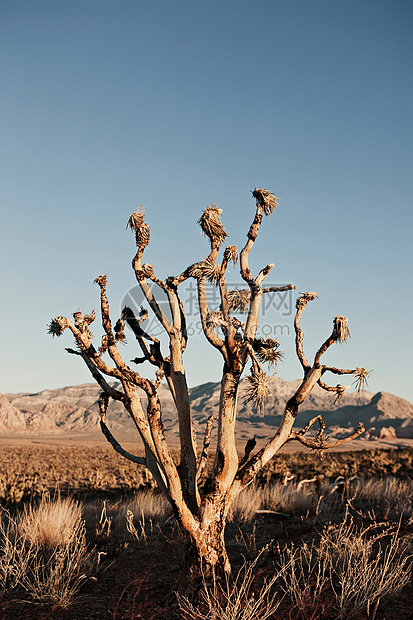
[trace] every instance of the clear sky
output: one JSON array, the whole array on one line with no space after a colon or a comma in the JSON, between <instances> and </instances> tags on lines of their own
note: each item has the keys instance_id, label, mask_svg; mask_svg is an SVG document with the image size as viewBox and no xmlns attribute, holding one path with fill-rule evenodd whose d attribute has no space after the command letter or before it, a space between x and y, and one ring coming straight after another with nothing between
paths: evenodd
<instances>
[{"instance_id":1,"label":"clear sky","mask_svg":"<svg viewBox=\"0 0 413 620\"><path fill-rule=\"evenodd\" d=\"M266 220L250 262L254 273L270 262L276 264L267 281L271 284L295 283L300 291L315 290L320 297L307 308L303 321L307 357L328 336L335 314L348 316L352 339L344 346L335 345L325 361L337 366L373 369L368 389L388 391L413 401L411 352L412 344L412 53L413 3L409 0L218 0L69 0L4 0L0 1L1 112L1 353L0 392L32 392L92 381L81 361L63 350L73 344L69 334L54 340L46 334L46 325L53 316L98 308L98 288L91 283L98 274L108 273L108 289L115 321L125 296L136 284L130 264L136 248L132 234L124 228L131 212L144 205L153 238L144 256L162 277L178 273L209 251L196 223L204 208L213 202L221 208L230 243L242 248L255 209L250 190L264 186L281 198L277 211ZM290 298L276 300L263 319L267 334L278 325L282 350L287 354L278 374L286 380L300 377L300 367L294 355ZM191 307L188 315L195 334L185 355L190 386L220 379L220 354L202 344ZM124 350L126 360L138 355L131 342ZM190 304L192 292L185 290L182 295ZM237 283L236 270L227 277Z\"/></svg>"}]
</instances>

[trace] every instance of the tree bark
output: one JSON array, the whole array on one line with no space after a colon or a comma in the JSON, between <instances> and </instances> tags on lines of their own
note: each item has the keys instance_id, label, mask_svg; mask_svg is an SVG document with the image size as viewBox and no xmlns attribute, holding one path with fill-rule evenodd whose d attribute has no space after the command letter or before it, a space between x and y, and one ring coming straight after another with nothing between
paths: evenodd
<instances>
[{"instance_id":1,"label":"tree bark","mask_svg":"<svg viewBox=\"0 0 413 620\"><path fill-rule=\"evenodd\" d=\"M231 372L225 363L221 385L220 406L218 420L218 439L214 475L217 488L222 494L231 486L238 468L238 454L236 449L235 434L236 410L240 374Z\"/></svg>"},{"instance_id":2,"label":"tree bark","mask_svg":"<svg viewBox=\"0 0 413 620\"><path fill-rule=\"evenodd\" d=\"M190 592L196 593L202 586L204 582L208 583L212 581L222 582L231 573L231 567L227 553L225 543L225 537L226 517L216 508L216 518L210 519L208 523L197 531L195 535L191 535L186 531L184 533L186 540L184 547L183 563L180 574L178 578L178 586L187 593Z\"/></svg>"}]
</instances>

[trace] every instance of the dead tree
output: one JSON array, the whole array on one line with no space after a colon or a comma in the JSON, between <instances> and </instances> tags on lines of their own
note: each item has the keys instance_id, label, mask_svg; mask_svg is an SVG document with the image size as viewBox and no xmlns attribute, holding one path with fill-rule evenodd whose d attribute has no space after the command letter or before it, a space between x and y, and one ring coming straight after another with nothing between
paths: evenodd
<instances>
[{"instance_id":1,"label":"dead tree","mask_svg":"<svg viewBox=\"0 0 413 620\"><path fill-rule=\"evenodd\" d=\"M250 364L246 397L260 409L270 393L270 382L261 365L275 366L282 355L276 339L256 337L262 296L270 292L296 289L293 285L266 288L262 285L274 264L268 264L254 277L249 268L249 256L260 229L264 215L270 215L278 204L274 194L262 189L252 191L256 203L255 216L248 232L246 243L240 254L240 274L246 285L246 289L227 291L226 272L229 261L237 263L238 255L236 246L227 246L218 261L219 251L227 236L221 221L221 211L214 204L206 209L198 222L210 243L210 253L205 259L189 266L179 275L162 280L157 277L153 266L141 260L151 237L142 208L134 212L128 223L135 233L137 249L132 265L137 281L152 311L168 336L169 351L162 353L160 341L147 333L142 325L149 314L143 308L137 317L130 308L125 307L115 325L111 322L107 293L107 277L101 274L95 281L100 288L101 317L104 333L99 347L94 345L89 327L95 318L95 312L84 316L79 311L74 313L74 320L59 316L51 321L48 332L59 337L68 328L76 340L77 350L67 349L82 358L102 390L100 405L102 431L115 450L131 461L146 465L172 506L177 520L188 537L185 573L193 576L210 572L220 575L231 571L224 541L224 533L228 512L235 499L286 442L295 440L312 449L323 450L351 441L364 431L362 424L347 437L333 442L325 441L325 423L318 415L299 431L293 429L299 408L316 385L341 397L346 388L340 384L331 387L323 381L326 373L355 375L360 389L366 380L367 372L364 368L344 369L323 365L320 360L331 344L345 342L349 335L347 319L341 316L334 317L332 333L320 347L310 364L304 353L300 318L308 303L316 298L315 292L301 293L297 300L294 324L296 352L304 373L301 384L286 404L282 420L273 437L266 445L254 453L255 441L249 440L242 460L238 456L235 438L236 409L240 380L246 365ZM217 426L217 443L215 460L209 478L201 484L201 476L207 457L213 418L208 419L202 449L198 450L191 414L190 400L183 362L187 336L184 306L179 296L179 285L189 278L196 280L200 318L205 339L222 354L223 368ZM109 399L120 401L132 419L143 442L145 456L136 456L123 449L105 423ZM176 406L180 440L180 461L175 462L165 437L158 388L164 379L167 383ZM156 368L156 379L150 380L128 366L120 355L117 342L123 342L126 323L132 331L140 348L140 356L133 361L138 364L148 361ZM206 282L219 288L220 310L211 310L207 305ZM165 293L169 302L170 315L166 316L154 295L152 281ZM306 435L317 421L320 427L317 437ZM243 311L247 314L244 323L233 315ZM136 388L143 390L147 398L144 406ZM119 387L114 387L113 380L119 381Z\"/></svg>"}]
</instances>

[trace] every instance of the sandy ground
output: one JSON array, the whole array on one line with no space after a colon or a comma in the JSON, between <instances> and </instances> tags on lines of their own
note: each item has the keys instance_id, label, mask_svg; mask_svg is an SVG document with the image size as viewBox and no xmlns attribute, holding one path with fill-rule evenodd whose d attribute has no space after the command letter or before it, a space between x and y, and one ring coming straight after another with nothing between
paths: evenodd
<instances>
[{"instance_id":1,"label":"sandy ground","mask_svg":"<svg viewBox=\"0 0 413 620\"><path fill-rule=\"evenodd\" d=\"M110 447L104 436L98 433L89 433L75 434L73 433L69 435L30 436L13 434L7 435L0 435L0 445L13 446L31 446L36 445L45 447L92 446ZM367 440L360 438L352 442L333 449L334 452L352 451L382 449L413 448L413 439L378 440L380 439ZM126 436L121 433L115 437L123 447L135 454L142 453L142 444L137 442L130 442L131 437L129 432ZM287 453L308 450L297 442L290 442L283 447L281 452ZM173 449L178 447L175 438L172 442L168 441L169 446ZM245 442L239 443L239 451L243 453Z\"/></svg>"}]
</instances>

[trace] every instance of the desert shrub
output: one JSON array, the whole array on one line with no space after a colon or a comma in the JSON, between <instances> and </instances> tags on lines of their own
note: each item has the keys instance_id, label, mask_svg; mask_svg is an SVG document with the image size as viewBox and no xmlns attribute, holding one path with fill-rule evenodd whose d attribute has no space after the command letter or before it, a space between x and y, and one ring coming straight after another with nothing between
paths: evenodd
<instances>
[{"instance_id":1,"label":"desert shrub","mask_svg":"<svg viewBox=\"0 0 413 620\"><path fill-rule=\"evenodd\" d=\"M99 495L109 497L115 494L132 494L143 489L155 489L155 482L145 467L125 460L109 447L88 447L84 446L58 447L26 446L22 447L0 446L0 501L3 506L17 506L29 501L38 501L48 493L52 496L58 491L63 495L75 495L83 498ZM295 452L291 454L280 454L266 466L257 478L259 486L263 487L269 483L281 483L285 476L291 473L296 474L296 480L317 476L324 477L327 482L341 475L348 477L355 475L366 478L396 475L398 479L407 480L413 476L413 449L400 448L396 450L375 450L335 453L327 453L323 459L308 451ZM209 460L213 463L213 454Z\"/></svg>"},{"instance_id":2,"label":"desert shrub","mask_svg":"<svg viewBox=\"0 0 413 620\"><path fill-rule=\"evenodd\" d=\"M143 466L125 460L109 447L88 447L84 446L58 447L26 446L22 447L0 446L0 501L3 506L18 506L28 502L38 501L48 493L52 496L58 491L62 495L74 495L82 497L100 494L110 495L124 493L133 493L140 489L155 488L155 483L149 471Z\"/></svg>"},{"instance_id":3,"label":"desert shrub","mask_svg":"<svg viewBox=\"0 0 413 620\"><path fill-rule=\"evenodd\" d=\"M75 538L79 535L79 531L82 526L82 510L80 504L72 498L59 498L52 501L44 500L36 507L30 506L25 506L18 519L18 529L21 536L30 544L39 548L48 549L52 549L56 547L70 546Z\"/></svg>"},{"instance_id":4,"label":"desert shrub","mask_svg":"<svg viewBox=\"0 0 413 620\"><path fill-rule=\"evenodd\" d=\"M321 475L328 479L334 479L341 475L348 477L356 475L368 478L395 475L399 478L407 479L413 477L413 448L397 448L388 450L377 449L342 452L327 452L322 459L319 454L308 451L300 451L292 453L281 453L267 465L265 469L257 475L257 479L263 483L281 481L286 474L293 473L299 478L311 477L315 475Z\"/></svg>"},{"instance_id":5,"label":"desert shrub","mask_svg":"<svg viewBox=\"0 0 413 620\"><path fill-rule=\"evenodd\" d=\"M399 537L399 528L376 523L364 528L357 526L348 512L342 523L328 526L323 529L318 543L304 544L300 547L291 546L280 553L278 568L286 568L281 573L284 592L292 602L297 618L307 619L312 612L323 613L334 608L336 617L349 619L357 616L361 613L368 613L377 607L381 599L397 592L403 588L410 579L411 567L411 558L408 554L406 542Z\"/></svg>"},{"instance_id":6,"label":"desert shrub","mask_svg":"<svg viewBox=\"0 0 413 620\"><path fill-rule=\"evenodd\" d=\"M84 526L76 528L79 538L75 538L68 544L60 545L48 551L38 547L32 548L32 556L25 571L20 580L21 585L34 601L50 605L54 608L68 608L73 603L80 588L87 579L92 567L93 562L90 554L87 549L84 530Z\"/></svg>"},{"instance_id":7,"label":"desert shrub","mask_svg":"<svg viewBox=\"0 0 413 620\"><path fill-rule=\"evenodd\" d=\"M273 482L262 487L257 484L246 488L239 495L230 511L229 520L249 523L256 519L258 515L266 512L273 513L281 513L299 518L312 520L314 522L339 521L345 517L347 503L350 499L353 511L368 520L411 520L413 513L413 480L398 480L392 476L368 479L355 477L349 480L339 480L337 485L317 480L303 485L294 481L287 484L280 482Z\"/></svg>"},{"instance_id":8,"label":"desert shrub","mask_svg":"<svg viewBox=\"0 0 413 620\"><path fill-rule=\"evenodd\" d=\"M117 538L124 541L126 537L140 541L145 540L172 516L172 510L166 498L158 492L150 489L136 493L131 499L120 500L114 503L97 500L87 502L83 506L82 512L89 526L93 524L93 533L96 539L100 541Z\"/></svg>"},{"instance_id":9,"label":"desert shrub","mask_svg":"<svg viewBox=\"0 0 413 620\"><path fill-rule=\"evenodd\" d=\"M58 498L54 500L45 499L40 502L39 506L26 508L13 520L8 512L3 511L0 533L0 582L4 591L23 590L35 601L51 605L56 608L65 608L72 604L81 586L92 570L93 558L87 547L85 525L82 519L80 506L75 500Z\"/></svg>"}]
</instances>

